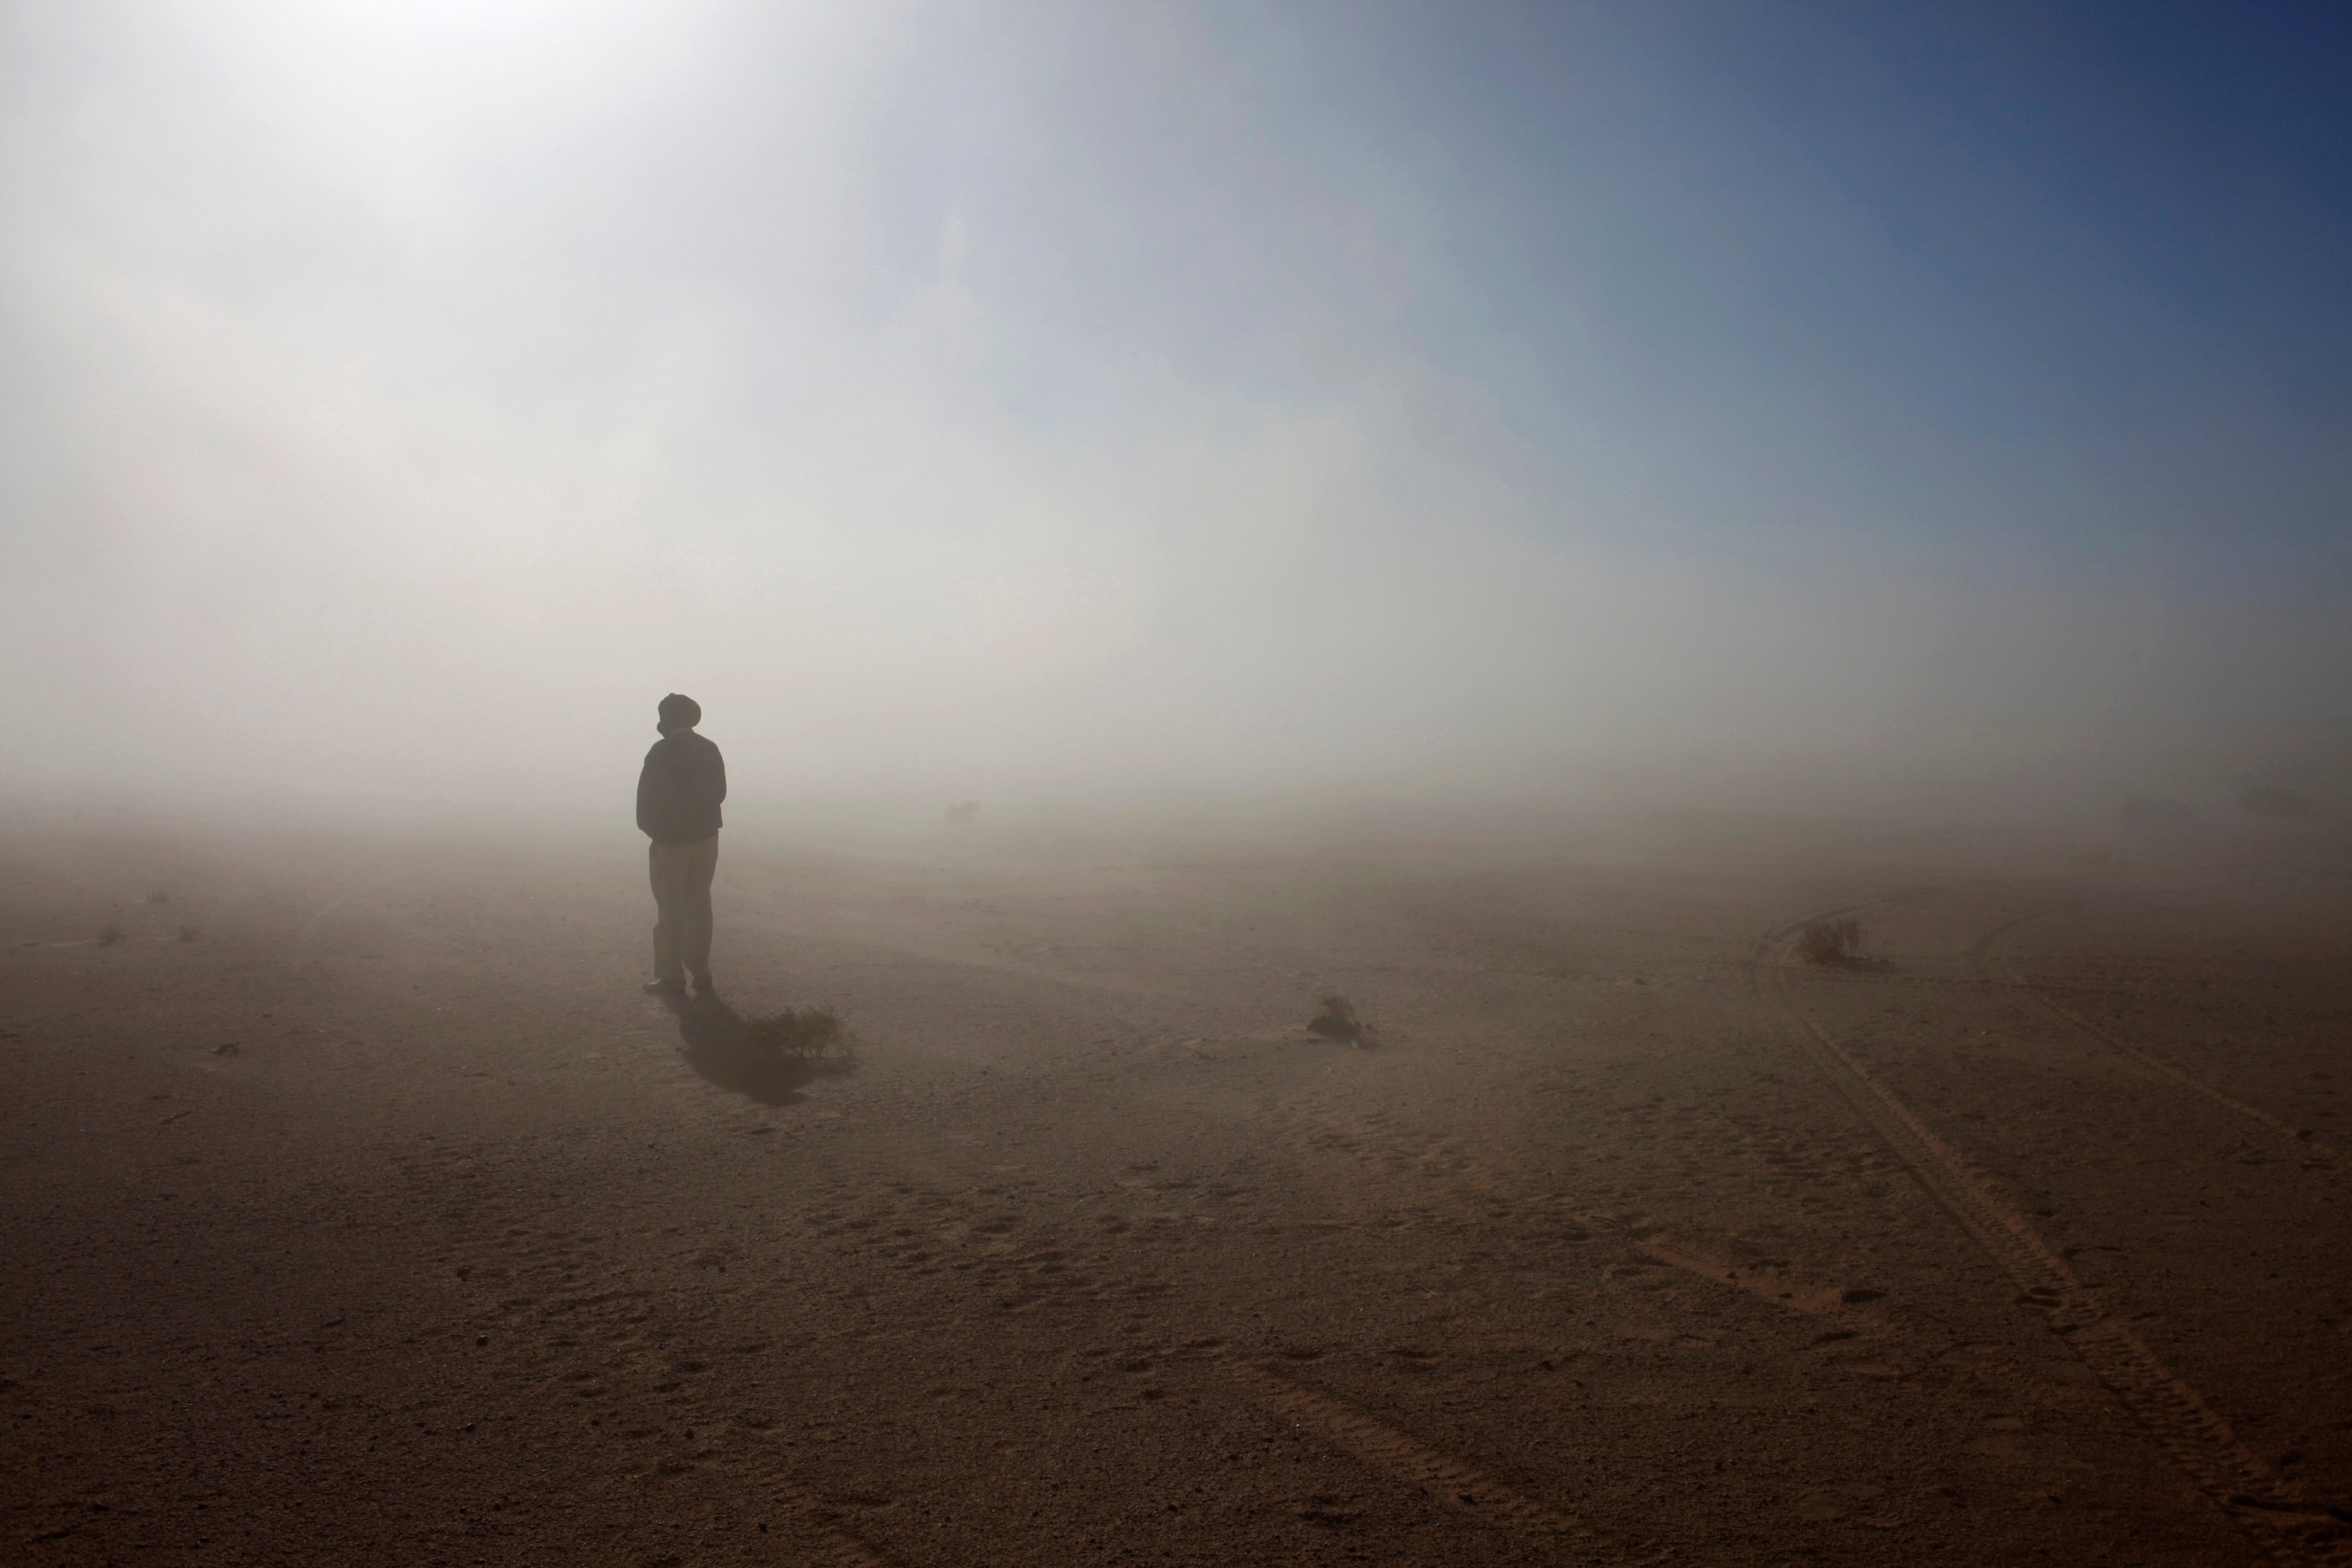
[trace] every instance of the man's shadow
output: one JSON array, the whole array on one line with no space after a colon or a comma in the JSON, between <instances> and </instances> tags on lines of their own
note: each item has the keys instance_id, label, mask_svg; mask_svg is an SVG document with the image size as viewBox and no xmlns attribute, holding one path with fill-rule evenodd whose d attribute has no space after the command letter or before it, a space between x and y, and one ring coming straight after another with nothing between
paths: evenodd
<instances>
[{"instance_id":1,"label":"man's shadow","mask_svg":"<svg viewBox=\"0 0 2352 1568\"><path fill-rule=\"evenodd\" d=\"M697 1074L718 1088L741 1095L761 1105L779 1106L802 1101L801 1087L815 1079L840 1075L851 1069L848 1059L787 1055L761 1041L746 1021L727 1002L708 994L690 997L664 997L664 1004L678 1020L684 1060Z\"/></svg>"}]
</instances>

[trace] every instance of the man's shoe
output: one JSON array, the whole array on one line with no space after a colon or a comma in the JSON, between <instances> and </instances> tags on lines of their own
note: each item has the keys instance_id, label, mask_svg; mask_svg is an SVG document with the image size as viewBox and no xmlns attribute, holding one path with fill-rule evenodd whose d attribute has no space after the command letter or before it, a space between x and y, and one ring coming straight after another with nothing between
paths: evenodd
<instances>
[{"instance_id":1,"label":"man's shoe","mask_svg":"<svg viewBox=\"0 0 2352 1568\"><path fill-rule=\"evenodd\" d=\"M715 984L710 974L707 971L694 974L692 981L692 988L696 995L707 997L715 995Z\"/></svg>"},{"instance_id":2,"label":"man's shoe","mask_svg":"<svg viewBox=\"0 0 2352 1568\"><path fill-rule=\"evenodd\" d=\"M646 994L679 995L685 993L685 985L682 981L674 979L656 979L646 983L641 989Z\"/></svg>"}]
</instances>

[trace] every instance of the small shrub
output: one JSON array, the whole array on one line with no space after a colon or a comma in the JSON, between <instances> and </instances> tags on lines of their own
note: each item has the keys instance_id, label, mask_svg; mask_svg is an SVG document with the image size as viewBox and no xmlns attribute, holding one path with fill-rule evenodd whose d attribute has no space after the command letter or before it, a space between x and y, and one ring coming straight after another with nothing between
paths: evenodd
<instances>
[{"instance_id":1,"label":"small shrub","mask_svg":"<svg viewBox=\"0 0 2352 1568\"><path fill-rule=\"evenodd\" d=\"M1322 1011L1308 1022L1307 1026L1311 1032L1327 1038L1360 1045L1367 1030L1351 1002L1341 994L1334 992L1322 994L1318 1000Z\"/></svg>"},{"instance_id":2,"label":"small shrub","mask_svg":"<svg viewBox=\"0 0 2352 1568\"><path fill-rule=\"evenodd\" d=\"M184 924L178 928L177 941L184 943L192 943L199 940L201 934L198 926Z\"/></svg>"},{"instance_id":3,"label":"small shrub","mask_svg":"<svg viewBox=\"0 0 2352 1568\"><path fill-rule=\"evenodd\" d=\"M103 926L96 937L96 944L102 947L114 945L123 940L124 932L110 921Z\"/></svg>"},{"instance_id":4,"label":"small shrub","mask_svg":"<svg viewBox=\"0 0 2352 1568\"><path fill-rule=\"evenodd\" d=\"M1853 957L1861 939L1861 927L1858 919L1850 916L1811 921L1799 932L1797 952L1807 963L1826 964L1846 962Z\"/></svg>"},{"instance_id":5,"label":"small shrub","mask_svg":"<svg viewBox=\"0 0 2352 1568\"><path fill-rule=\"evenodd\" d=\"M170 899L168 893L160 889L152 891L146 896L145 902L150 905L161 906L169 904Z\"/></svg>"},{"instance_id":6,"label":"small shrub","mask_svg":"<svg viewBox=\"0 0 2352 1568\"><path fill-rule=\"evenodd\" d=\"M842 1042L845 1032L843 1020L832 1005L819 1005L795 1009L790 1007L772 1015L745 1020L746 1037L757 1047L788 1057L817 1058Z\"/></svg>"}]
</instances>

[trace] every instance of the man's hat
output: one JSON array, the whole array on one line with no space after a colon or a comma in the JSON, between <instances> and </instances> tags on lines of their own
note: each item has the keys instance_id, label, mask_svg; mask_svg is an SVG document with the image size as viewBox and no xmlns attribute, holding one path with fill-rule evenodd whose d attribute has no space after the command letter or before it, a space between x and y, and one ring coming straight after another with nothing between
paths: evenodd
<instances>
[{"instance_id":1,"label":"man's hat","mask_svg":"<svg viewBox=\"0 0 2352 1568\"><path fill-rule=\"evenodd\" d=\"M657 710L662 728L677 727L690 728L698 724L701 715L700 706L691 698L674 692L661 700Z\"/></svg>"}]
</instances>

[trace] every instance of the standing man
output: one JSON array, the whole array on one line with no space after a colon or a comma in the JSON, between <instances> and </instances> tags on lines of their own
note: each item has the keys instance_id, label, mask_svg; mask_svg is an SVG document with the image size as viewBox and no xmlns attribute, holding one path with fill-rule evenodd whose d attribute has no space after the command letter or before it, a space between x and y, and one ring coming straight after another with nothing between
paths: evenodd
<instances>
[{"instance_id":1,"label":"standing man","mask_svg":"<svg viewBox=\"0 0 2352 1568\"><path fill-rule=\"evenodd\" d=\"M709 960L712 931L711 894L726 784L723 760L717 745L695 731L702 712L693 699L673 692L659 702L657 729L662 737L646 753L637 788L636 822L649 838L650 882L658 910L654 940L656 978L644 988L650 993L682 995L689 973L697 994L712 994Z\"/></svg>"}]
</instances>

